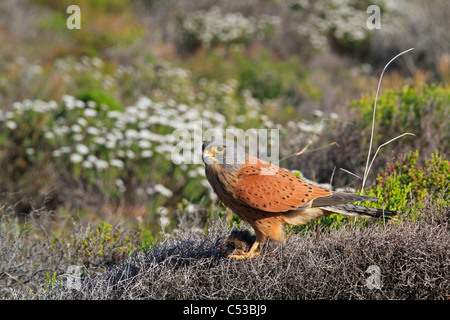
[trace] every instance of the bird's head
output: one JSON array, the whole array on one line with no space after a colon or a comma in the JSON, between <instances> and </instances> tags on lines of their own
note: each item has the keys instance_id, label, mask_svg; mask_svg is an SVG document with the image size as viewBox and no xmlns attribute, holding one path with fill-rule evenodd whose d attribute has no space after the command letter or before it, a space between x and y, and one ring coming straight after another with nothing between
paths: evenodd
<instances>
[{"instance_id":1,"label":"bird's head","mask_svg":"<svg viewBox=\"0 0 450 320\"><path fill-rule=\"evenodd\" d=\"M202 147L203 152L202 156L204 162L206 166L219 166L223 169L227 169L227 171L236 171L245 163L248 156L243 148L242 148L230 140L224 139L214 139L204 143Z\"/></svg>"}]
</instances>

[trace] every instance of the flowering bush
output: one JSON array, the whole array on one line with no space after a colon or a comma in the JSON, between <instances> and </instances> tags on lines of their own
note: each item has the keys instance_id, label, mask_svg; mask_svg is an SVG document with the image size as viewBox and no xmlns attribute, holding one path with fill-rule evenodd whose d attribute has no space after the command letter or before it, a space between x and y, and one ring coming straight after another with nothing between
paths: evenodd
<instances>
[{"instance_id":1,"label":"flowering bush","mask_svg":"<svg viewBox=\"0 0 450 320\"><path fill-rule=\"evenodd\" d=\"M270 32L280 24L280 18L276 16L263 15L258 17L245 17L240 12L224 14L223 15L219 7L214 7L206 11L203 10L192 12L186 15L182 22L182 29L186 38L186 42L193 47L201 45L205 48L218 45L243 44L247 44L256 39L262 39L267 36Z\"/></svg>"},{"instance_id":2,"label":"flowering bush","mask_svg":"<svg viewBox=\"0 0 450 320\"><path fill-rule=\"evenodd\" d=\"M214 197L204 175L204 168L198 151L205 131L213 129L223 133L228 128L252 128L281 129L280 125L272 123L262 112L266 106L258 100L247 90L238 91L239 82L231 79L220 82L201 78L196 84L188 70L174 67L168 63L150 64L145 67L117 66L114 70L98 58L83 57L79 60L72 59L56 60L53 69L41 69L42 76L53 76L57 74L63 79L59 89L69 92L69 87L79 94L74 95L64 94L58 99L16 101L0 112L0 162L5 171L0 181L3 190L22 191L30 187L29 180L35 172L32 194L64 189L80 188L86 192L99 195L106 201L124 200L149 205L152 211L163 205L175 204L183 197L195 202L207 195ZM177 129L188 132L198 145L172 136ZM130 75L140 80L132 94L126 92L131 84ZM134 103L124 106L123 101L129 101L136 95L143 92L145 88L151 88L146 95L139 96ZM186 150L183 154L173 154L176 146ZM185 155L192 157L190 163L183 163ZM72 201L70 192L64 201ZM199 130L194 130L196 125L200 126Z\"/></svg>"}]
</instances>

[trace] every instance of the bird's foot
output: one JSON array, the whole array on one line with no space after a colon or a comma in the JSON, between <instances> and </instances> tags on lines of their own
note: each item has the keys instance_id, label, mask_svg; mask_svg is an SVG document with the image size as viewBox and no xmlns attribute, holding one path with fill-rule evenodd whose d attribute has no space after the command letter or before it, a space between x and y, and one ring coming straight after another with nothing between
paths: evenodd
<instances>
[{"instance_id":1,"label":"bird's foot","mask_svg":"<svg viewBox=\"0 0 450 320\"><path fill-rule=\"evenodd\" d=\"M254 252L252 253L249 252L245 253L233 254L228 257L231 259L249 259L253 258L257 256L259 256L259 252Z\"/></svg>"},{"instance_id":2,"label":"bird's foot","mask_svg":"<svg viewBox=\"0 0 450 320\"><path fill-rule=\"evenodd\" d=\"M230 259L248 259L253 258L260 255L259 251L256 251L257 248L259 244L255 242L252 246L248 252L246 252L240 249L235 250L235 253L229 256Z\"/></svg>"}]
</instances>

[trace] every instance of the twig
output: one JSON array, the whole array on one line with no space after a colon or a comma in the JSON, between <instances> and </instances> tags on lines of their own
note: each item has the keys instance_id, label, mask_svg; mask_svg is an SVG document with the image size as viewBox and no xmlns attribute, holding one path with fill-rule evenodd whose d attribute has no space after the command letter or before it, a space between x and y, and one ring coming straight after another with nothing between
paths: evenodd
<instances>
[{"instance_id":1,"label":"twig","mask_svg":"<svg viewBox=\"0 0 450 320\"><path fill-rule=\"evenodd\" d=\"M4 273L5 274L12 279L16 281L22 285L29 289L31 294L34 295L34 293L32 289L17 278L12 275L9 273L5 271L3 271Z\"/></svg>"},{"instance_id":2,"label":"twig","mask_svg":"<svg viewBox=\"0 0 450 320\"><path fill-rule=\"evenodd\" d=\"M329 147L333 145L339 146L337 142L332 142L324 146L314 149L307 151L306 151L313 142L313 140L317 134L319 129L321 129L319 125L314 132L313 136L311 137L305 147L301 150L300 151L287 156L279 160L277 163L279 163L284 160L291 158L291 157L300 155L304 153L307 153L321 150ZM335 119L327 118L322 118L319 123L319 124L323 121L336 121L346 123L350 123L345 121Z\"/></svg>"},{"instance_id":3,"label":"twig","mask_svg":"<svg viewBox=\"0 0 450 320\"><path fill-rule=\"evenodd\" d=\"M361 188L361 192L363 191L366 180L370 169L369 165L370 159L374 133L375 121L376 107L379 91L381 86L381 82L385 71L390 64L392 62L397 58L402 55L414 49L415 48L411 48L409 49L404 51L398 54L387 63L383 69L381 74L377 88L374 104L373 113L372 126L371 130L371 134L368 153L362 184ZM394 140L404 135L406 134L404 134L400 136L389 141L382 145L385 145ZM372 164L374 160L376 155L376 153L371 162Z\"/></svg>"},{"instance_id":4,"label":"twig","mask_svg":"<svg viewBox=\"0 0 450 320\"><path fill-rule=\"evenodd\" d=\"M374 161L380 149L384 146L390 143L395 140L400 138L403 136L408 135L415 136L415 134L411 133L404 133L384 143L378 147L376 152L370 163L370 164L367 170L368 171L364 173L363 185L367 178L368 172L369 172Z\"/></svg>"},{"instance_id":5,"label":"twig","mask_svg":"<svg viewBox=\"0 0 450 320\"><path fill-rule=\"evenodd\" d=\"M341 168L338 168L344 172L354 176L359 179L362 180L364 179L362 178L356 174L353 173L345 169Z\"/></svg>"}]
</instances>

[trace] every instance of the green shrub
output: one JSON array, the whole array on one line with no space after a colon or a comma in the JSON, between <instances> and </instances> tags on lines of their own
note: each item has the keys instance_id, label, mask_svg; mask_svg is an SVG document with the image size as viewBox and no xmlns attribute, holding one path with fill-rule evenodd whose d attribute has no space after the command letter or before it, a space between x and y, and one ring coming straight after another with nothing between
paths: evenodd
<instances>
[{"instance_id":1,"label":"green shrub","mask_svg":"<svg viewBox=\"0 0 450 320\"><path fill-rule=\"evenodd\" d=\"M363 194L379 198L379 201L371 202L362 202L358 205L376 208L394 210L398 211L400 220L407 214L414 218L419 209L424 207L424 203L430 201L438 206L450 206L450 162L446 159L445 154L441 154L437 151L431 155L431 159L425 159L423 167L418 163L419 155L419 151L415 152L410 152L407 156L401 155L397 161L391 163L382 173L378 175L377 182L372 186L365 189ZM289 227L296 232L304 232L311 231L315 232L341 228L341 227L351 225L365 226L378 222L368 219L361 219L355 220L354 217L336 214L331 214L330 216L322 218L317 221L312 221L302 226ZM296 172L296 176L301 177L300 173Z\"/></svg>"},{"instance_id":2,"label":"green shrub","mask_svg":"<svg viewBox=\"0 0 450 320\"><path fill-rule=\"evenodd\" d=\"M195 54L190 56L184 63L193 73L200 83L205 79L222 82L231 81L237 81L237 93L249 91L253 97L263 102L272 99L280 99L282 106L295 104L306 97L318 103L322 96L322 92L310 82L310 74L308 70L304 68L298 59L292 58L281 61L276 59L266 49L242 50L232 48L227 51L225 55L219 50L199 51ZM281 113L273 117L281 116L286 112L278 112ZM288 119L293 119L291 114Z\"/></svg>"},{"instance_id":3,"label":"green shrub","mask_svg":"<svg viewBox=\"0 0 450 320\"><path fill-rule=\"evenodd\" d=\"M405 137L400 140L395 142L397 148L402 149L402 145L407 144L413 144L414 148L422 150L426 150L431 153L439 147L445 150L450 150L450 128L443 119L450 119L450 87L447 85L425 85L427 84L414 87L404 86L401 91L386 90L378 99L376 112L374 144L380 144L403 133L408 132L415 134L415 137ZM360 100L352 101L351 106L357 113L357 122L360 128L360 135L363 137L369 137L372 123L374 99L365 94ZM362 146L362 150L367 150L366 146ZM368 145L367 139L362 139Z\"/></svg>"},{"instance_id":4,"label":"green shrub","mask_svg":"<svg viewBox=\"0 0 450 320\"><path fill-rule=\"evenodd\" d=\"M80 17L81 22L80 29L69 30L66 25L66 21L69 16L65 11L69 6L74 4L73 1L64 0L62 1L51 1L33 0L39 4L50 8L53 10L50 15L37 21L37 27L44 31L52 32L54 36L62 36L61 42L65 44L56 47L55 54L58 56L69 54L77 56L85 55L94 56L109 48L129 45L143 34L144 28L139 24L130 11L132 7L130 1L124 1L116 0L112 1L98 0L93 1L83 0L79 0L75 3L80 7L81 12Z\"/></svg>"},{"instance_id":5,"label":"green shrub","mask_svg":"<svg viewBox=\"0 0 450 320\"><path fill-rule=\"evenodd\" d=\"M400 211L412 211L423 206L424 201L428 199L441 205L450 205L450 163L446 158L445 154L441 154L437 151L431 155L431 159L425 159L424 165L420 166L418 162L419 158L419 151L411 152L406 156L402 154L397 161L391 162L387 168L378 176L377 181L373 186L365 190L365 194L380 198L380 202L374 203L379 208L383 207Z\"/></svg>"},{"instance_id":6,"label":"green shrub","mask_svg":"<svg viewBox=\"0 0 450 320\"><path fill-rule=\"evenodd\" d=\"M98 89L84 89L78 93L77 98L78 99L86 103L90 102L94 102L98 111L102 105L107 105L111 111L112 110L124 111L123 106L113 97L112 97L110 93L104 90Z\"/></svg>"}]
</instances>

